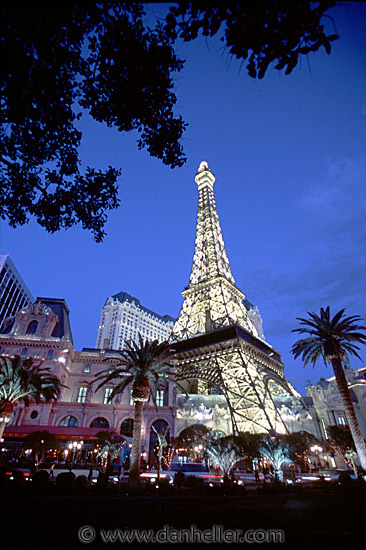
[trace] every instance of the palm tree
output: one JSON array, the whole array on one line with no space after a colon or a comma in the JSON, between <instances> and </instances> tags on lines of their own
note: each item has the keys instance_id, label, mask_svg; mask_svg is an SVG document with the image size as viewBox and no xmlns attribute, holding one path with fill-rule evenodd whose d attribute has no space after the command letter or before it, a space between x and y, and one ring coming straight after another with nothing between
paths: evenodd
<instances>
[{"instance_id":1,"label":"palm tree","mask_svg":"<svg viewBox=\"0 0 366 550\"><path fill-rule=\"evenodd\" d=\"M224 481L229 479L230 472L234 465L244 457L241 453L239 448L232 438L221 438L221 439L213 441L209 445L206 450L207 455L215 468L219 467Z\"/></svg>"},{"instance_id":2,"label":"palm tree","mask_svg":"<svg viewBox=\"0 0 366 550\"><path fill-rule=\"evenodd\" d=\"M194 450L201 445L202 450L207 446L207 441L210 437L211 428L208 427L202 424L194 424L185 428L184 428L176 438L175 441L176 446L184 450L186 455L188 459L193 460L196 456L197 452Z\"/></svg>"},{"instance_id":3,"label":"palm tree","mask_svg":"<svg viewBox=\"0 0 366 550\"><path fill-rule=\"evenodd\" d=\"M122 443L113 442L106 440L103 446L99 449L97 453L96 452L97 456L102 458L102 460L106 460L106 459L109 455L112 461L113 460L120 457L122 453L123 446L125 446L127 442L123 441Z\"/></svg>"},{"instance_id":4,"label":"palm tree","mask_svg":"<svg viewBox=\"0 0 366 550\"><path fill-rule=\"evenodd\" d=\"M291 350L295 358L301 355L305 365L310 362L314 365L322 357L325 363L330 362L332 366L348 423L360 461L362 469L366 472L366 447L355 412L350 391L344 371L343 366L349 364L348 353L361 359L356 350L360 349L355 343L366 343L366 335L362 332L366 327L355 324L363 319L358 316L344 317L344 309L340 310L331 320L329 306L325 309L321 308L320 315L308 312L309 319L298 318L302 327L293 330L293 332L310 334L307 338L296 341Z\"/></svg>"},{"instance_id":5,"label":"palm tree","mask_svg":"<svg viewBox=\"0 0 366 550\"><path fill-rule=\"evenodd\" d=\"M28 407L31 399L35 399L36 403L54 401L59 397L62 385L59 379L51 373L49 368L45 367L41 367L42 361L34 362L32 358L22 359L18 356L12 357L0 357L0 438L2 437L6 424L11 419L14 407L17 402L22 401Z\"/></svg>"},{"instance_id":6,"label":"palm tree","mask_svg":"<svg viewBox=\"0 0 366 550\"><path fill-rule=\"evenodd\" d=\"M53 449L58 450L60 447L59 441L55 435L46 430L40 431L35 431L31 433L25 437L23 447L26 449L32 449L36 457L36 461L39 465L43 461L43 457L48 453L46 452Z\"/></svg>"},{"instance_id":7,"label":"palm tree","mask_svg":"<svg viewBox=\"0 0 366 550\"><path fill-rule=\"evenodd\" d=\"M276 480L282 482L283 480L283 472L282 467L290 461L289 454L289 449L287 445L278 438L265 435L262 440L262 443L259 448L260 455L268 460L272 464Z\"/></svg>"},{"instance_id":8,"label":"palm tree","mask_svg":"<svg viewBox=\"0 0 366 550\"><path fill-rule=\"evenodd\" d=\"M97 389L112 381L117 381L116 385L110 395L110 402L117 395L122 393L127 386L132 385L132 398L134 402L134 423L132 440L131 463L129 479L131 485L138 484L140 475L140 463L141 435L144 403L148 401L150 394L156 408L155 392L150 390L159 390L163 381L175 382L172 371L174 351L169 343L165 341L161 343L157 340L144 342L141 334L138 334L139 341L126 342L127 348L121 352L122 358L120 364L102 372L97 376L97 380L102 380Z\"/></svg>"},{"instance_id":9,"label":"palm tree","mask_svg":"<svg viewBox=\"0 0 366 550\"><path fill-rule=\"evenodd\" d=\"M283 434L281 438L287 445L289 453L289 458L296 464L300 467L302 472L307 472L309 467L308 466L308 460L307 456L309 450L312 445L320 445L320 441L312 434L302 429L301 431L289 433L290 434Z\"/></svg>"},{"instance_id":10,"label":"palm tree","mask_svg":"<svg viewBox=\"0 0 366 550\"><path fill-rule=\"evenodd\" d=\"M329 439L330 446L347 464L351 463L352 468L356 477L358 476L355 460L357 456L353 440L352 435L348 427L344 426L338 426L329 426L328 429L330 440Z\"/></svg>"},{"instance_id":11,"label":"palm tree","mask_svg":"<svg viewBox=\"0 0 366 550\"><path fill-rule=\"evenodd\" d=\"M158 461L157 476L157 480L158 484L160 482L161 472L161 464L164 451L164 448L168 446L168 443L166 439L166 436L169 430L168 429L164 430L162 434L161 434L156 430L154 426L152 426L153 431L154 431L157 436L157 453L156 451Z\"/></svg>"}]
</instances>

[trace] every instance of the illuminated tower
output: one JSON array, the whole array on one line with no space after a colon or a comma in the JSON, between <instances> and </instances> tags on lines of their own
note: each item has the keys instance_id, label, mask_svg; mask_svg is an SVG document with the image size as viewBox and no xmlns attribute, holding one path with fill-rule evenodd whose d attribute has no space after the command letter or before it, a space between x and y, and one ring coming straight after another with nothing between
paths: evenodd
<instances>
[{"instance_id":1,"label":"illuminated tower","mask_svg":"<svg viewBox=\"0 0 366 550\"><path fill-rule=\"evenodd\" d=\"M204 333L210 330L234 324L238 324L256 336L258 336L257 330L252 323L243 302L244 294L236 287L227 256L219 222L213 190L214 176L208 167L206 162L202 162L195 178L199 192L195 248L191 273L188 287L183 293L184 301L177 321L173 330L174 337L178 339L187 338Z\"/></svg>"},{"instance_id":2,"label":"illuminated tower","mask_svg":"<svg viewBox=\"0 0 366 550\"><path fill-rule=\"evenodd\" d=\"M192 380L191 389L195 387L198 393L213 390L225 396L231 415L233 432L248 431L255 433L268 432L284 433L287 429L274 403L275 396L283 395L300 397L284 376L284 367L279 353L266 343L252 321L244 304L244 295L237 287L231 271L222 236L213 190L215 178L205 162L201 162L195 180L198 186L198 205L195 247L189 284L182 293L184 300L177 320L173 329L172 338L177 354L176 376L180 380Z\"/></svg>"}]
</instances>

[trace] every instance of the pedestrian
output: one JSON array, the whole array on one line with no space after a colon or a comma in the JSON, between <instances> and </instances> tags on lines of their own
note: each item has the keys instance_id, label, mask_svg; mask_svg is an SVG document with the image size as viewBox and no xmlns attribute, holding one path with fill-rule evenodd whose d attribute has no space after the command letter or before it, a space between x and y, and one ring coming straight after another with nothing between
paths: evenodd
<instances>
[{"instance_id":1,"label":"pedestrian","mask_svg":"<svg viewBox=\"0 0 366 550\"><path fill-rule=\"evenodd\" d=\"M257 467L254 472L255 476L255 479L256 483L259 482L259 472Z\"/></svg>"},{"instance_id":2,"label":"pedestrian","mask_svg":"<svg viewBox=\"0 0 366 550\"><path fill-rule=\"evenodd\" d=\"M119 481L121 482L124 478L124 469L123 465L120 466L119 477Z\"/></svg>"}]
</instances>

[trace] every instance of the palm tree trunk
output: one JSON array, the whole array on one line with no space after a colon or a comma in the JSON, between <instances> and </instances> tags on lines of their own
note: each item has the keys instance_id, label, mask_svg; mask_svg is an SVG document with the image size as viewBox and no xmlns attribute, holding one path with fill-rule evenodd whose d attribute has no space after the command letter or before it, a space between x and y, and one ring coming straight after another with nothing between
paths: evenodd
<instances>
[{"instance_id":1,"label":"palm tree trunk","mask_svg":"<svg viewBox=\"0 0 366 550\"><path fill-rule=\"evenodd\" d=\"M161 471L161 457L162 456L158 455L157 473L157 480L158 484L160 483Z\"/></svg>"},{"instance_id":2,"label":"palm tree trunk","mask_svg":"<svg viewBox=\"0 0 366 550\"><path fill-rule=\"evenodd\" d=\"M350 457L350 460L352 467L353 470L356 478L357 478L358 474L357 468L355 462L355 461L353 457Z\"/></svg>"},{"instance_id":3,"label":"palm tree trunk","mask_svg":"<svg viewBox=\"0 0 366 550\"><path fill-rule=\"evenodd\" d=\"M131 458L131 462L129 478L129 484L134 485L139 484L140 478L140 465L141 443L142 420L143 416L143 408L144 402L140 400L136 400L134 407L134 422L132 444Z\"/></svg>"},{"instance_id":4,"label":"palm tree trunk","mask_svg":"<svg viewBox=\"0 0 366 550\"><path fill-rule=\"evenodd\" d=\"M11 420L13 411L14 409L14 403L5 399L5 400L0 401L0 440L2 437L7 423Z\"/></svg>"},{"instance_id":5,"label":"palm tree trunk","mask_svg":"<svg viewBox=\"0 0 366 550\"><path fill-rule=\"evenodd\" d=\"M361 432L357 417L353 406L352 399L348 384L340 358L332 357L331 361L337 384L339 392L341 397L347 420L350 429L357 453L359 457L362 469L366 472L366 444Z\"/></svg>"},{"instance_id":6,"label":"palm tree trunk","mask_svg":"<svg viewBox=\"0 0 366 550\"><path fill-rule=\"evenodd\" d=\"M274 470L275 477L275 481L276 480L280 482L283 482L283 470L280 468L278 468Z\"/></svg>"},{"instance_id":7,"label":"palm tree trunk","mask_svg":"<svg viewBox=\"0 0 366 550\"><path fill-rule=\"evenodd\" d=\"M7 421L4 419L5 420L0 420L0 439L2 438L6 425Z\"/></svg>"}]
</instances>

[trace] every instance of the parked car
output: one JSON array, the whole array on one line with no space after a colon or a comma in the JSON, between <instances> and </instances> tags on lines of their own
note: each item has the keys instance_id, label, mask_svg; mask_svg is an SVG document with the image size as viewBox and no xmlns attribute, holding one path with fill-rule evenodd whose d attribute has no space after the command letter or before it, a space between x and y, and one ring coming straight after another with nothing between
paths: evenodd
<instances>
[{"instance_id":1,"label":"parked car","mask_svg":"<svg viewBox=\"0 0 366 550\"><path fill-rule=\"evenodd\" d=\"M31 468L22 467L22 466L11 465L7 464L0 467L0 482L22 482L29 481L31 478L32 472Z\"/></svg>"}]
</instances>

